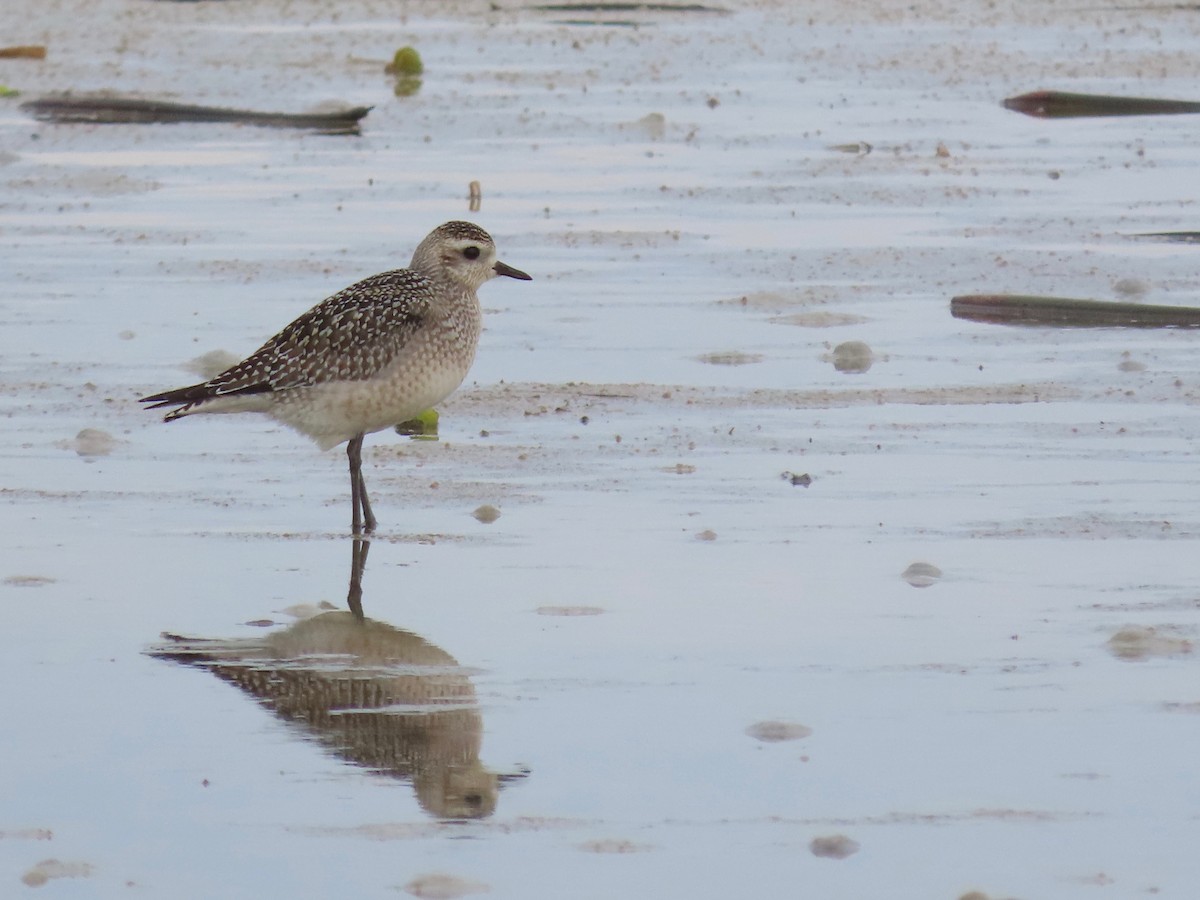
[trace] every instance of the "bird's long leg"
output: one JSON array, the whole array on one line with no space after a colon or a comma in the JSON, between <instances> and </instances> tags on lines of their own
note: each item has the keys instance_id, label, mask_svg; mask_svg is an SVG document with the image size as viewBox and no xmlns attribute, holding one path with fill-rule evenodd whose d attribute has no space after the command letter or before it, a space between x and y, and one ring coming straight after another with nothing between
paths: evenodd
<instances>
[{"instance_id":1,"label":"bird's long leg","mask_svg":"<svg viewBox=\"0 0 1200 900\"><path fill-rule=\"evenodd\" d=\"M375 531L377 523L376 517L373 515L364 478L361 471L361 462L358 477L359 485L359 500L362 511L364 522L364 531L369 534Z\"/></svg>"},{"instance_id":2,"label":"bird's long leg","mask_svg":"<svg viewBox=\"0 0 1200 900\"><path fill-rule=\"evenodd\" d=\"M364 435L359 434L348 442L347 453L349 464L351 487L352 513L352 532L359 535L364 530L369 533L374 531L377 521L371 509L362 471L361 454Z\"/></svg>"},{"instance_id":3,"label":"bird's long leg","mask_svg":"<svg viewBox=\"0 0 1200 900\"><path fill-rule=\"evenodd\" d=\"M349 466L352 509L352 532L357 535L361 533L361 517L359 500L360 484L359 478L361 473L361 446L364 435L358 435L350 440L347 445L347 454Z\"/></svg>"}]
</instances>

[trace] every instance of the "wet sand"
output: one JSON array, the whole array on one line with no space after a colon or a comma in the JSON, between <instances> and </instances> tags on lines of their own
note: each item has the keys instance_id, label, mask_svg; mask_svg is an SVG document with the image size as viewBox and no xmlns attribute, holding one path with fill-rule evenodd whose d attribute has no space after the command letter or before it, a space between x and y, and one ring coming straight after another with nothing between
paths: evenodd
<instances>
[{"instance_id":1,"label":"wet sand","mask_svg":"<svg viewBox=\"0 0 1200 900\"><path fill-rule=\"evenodd\" d=\"M0 894L71 883L91 896L725 897L742 895L903 898L1190 897L1196 892L1197 587L1196 334L1184 330L1005 327L952 318L951 296L1008 293L1200 306L1197 247L1133 236L1198 227L1192 116L1035 120L1003 109L1002 99L1037 90L1194 99L1195 12L992 4L738 4L721 13L669 10L567 11L440 4L22 1L3 43L47 45L46 60L0 59L0 83L22 93L0 101L0 236L7 246L0 377L0 627L5 632ZM486 330L469 382L442 407L438 441L368 437L363 463L380 524L361 581L362 629L423 649L416 658L350 638L319 646L287 643L325 611L346 608L353 567L345 459L261 419L223 416L164 425L137 397L192 380L204 353L245 354L304 309L359 277L403 264L430 227L453 217L477 220L533 283L484 287ZM357 137L224 124L56 125L21 113L23 99L64 90L105 90L181 103L302 113L328 101L372 107ZM426 63L420 90L401 98L382 67L405 44ZM228 654L182 665L163 650L163 631ZM429 678L454 688L449 701L411 688ZM482 209L468 211L469 182L481 182Z\"/></svg>"}]
</instances>

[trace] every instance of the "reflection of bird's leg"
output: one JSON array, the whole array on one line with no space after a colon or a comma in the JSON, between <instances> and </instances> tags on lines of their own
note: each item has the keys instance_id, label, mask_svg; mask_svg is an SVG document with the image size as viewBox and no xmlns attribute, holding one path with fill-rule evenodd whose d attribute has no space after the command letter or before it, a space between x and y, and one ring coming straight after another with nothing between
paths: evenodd
<instances>
[{"instance_id":1,"label":"reflection of bird's leg","mask_svg":"<svg viewBox=\"0 0 1200 900\"><path fill-rule=\"evenodd\" d=\"M361 454L364 434L359 434L350 440L347 445L351 487L352 513L352 530L355 535L359 534L364 530L369 533L374 531L377 523L371 508L362 471Z\"/></svg>"},{"instance_id":2,"label":"reflection of bird's leg","mask_svg":"<svg viewBox=\"0 0 1200 900\"><path fill-rule=\"evenodd\" d=\"M352 545L352 563L347 602L350 610L357 620L364 621L364 613L361 600L362 596L362 580L370 545L370 540L356 538L351 541Z\"/></svg>"}]
</instances>

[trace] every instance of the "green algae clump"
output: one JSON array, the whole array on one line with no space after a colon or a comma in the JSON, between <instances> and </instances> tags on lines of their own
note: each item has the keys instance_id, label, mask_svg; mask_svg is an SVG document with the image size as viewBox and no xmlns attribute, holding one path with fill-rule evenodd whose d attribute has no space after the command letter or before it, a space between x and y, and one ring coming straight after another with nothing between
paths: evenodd
<instances>
[{"instance_id":1,"label":"green algae clump","mask_svg":"<svg viewBox=\"0 0 1200 900\"><path fill-rule=\"evenodd\" d=\"M412 419L397 425L395 429L397 433L417 439L437 440L439 415L435 409L428 409Z\"/></svg>"},{"instance_id":2,"label":"green algae clump","mask_svg":"<svg viewBox=\"0 0 1200 900\"><path fill-rule=\"evenodd\" d=\"M398 77L415 77L423 74L424 68L420 55L416 49L410 46L406 46L397 50L392 61L385 68L385 73L394 75Z\"/></svg>"}]
</instances>

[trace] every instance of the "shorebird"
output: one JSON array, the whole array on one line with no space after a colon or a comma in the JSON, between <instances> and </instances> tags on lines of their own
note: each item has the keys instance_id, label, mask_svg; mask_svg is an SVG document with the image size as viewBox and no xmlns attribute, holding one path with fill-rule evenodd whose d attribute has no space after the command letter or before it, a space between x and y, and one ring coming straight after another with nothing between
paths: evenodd
<instances>
[{"instance_id":1,"label":"shorebird","mask_svg":"<svg viewBox=\"0 0 1200 900\"><path fill-rule=\"evenodd\" d=\"M440 403L462 383L475 357L481 326L481 311L476 291L485 282L500 275L528 281L532 276L498 261L493 240L484 230L468 222L452 221L435 228L417 247L409 267L377 274L339 291L296 319L247 358L205 382L140 398L151 409L175 405L163 421L201 413L262 412L312 438L323 451L347 441L354 534L374 531L376 524L362 473L361 454L364 435L390 428Z\"/></svg>"}]
</instances>

